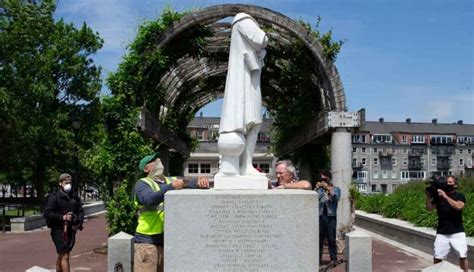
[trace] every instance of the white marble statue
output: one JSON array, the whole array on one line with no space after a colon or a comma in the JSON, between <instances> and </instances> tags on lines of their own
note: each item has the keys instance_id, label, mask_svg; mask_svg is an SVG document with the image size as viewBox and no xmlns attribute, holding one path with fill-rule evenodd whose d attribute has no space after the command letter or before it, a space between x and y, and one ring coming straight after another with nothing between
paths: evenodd
<instances>
[{"instance_id":1,"label":"white marble statue","mask_svg":"<svg viewBox=\"0 0 474 272\"><path fill-rule=\"evenodd\" d=\"M257 179L259 184L265 179L265 189L268 183L265 175L257 171L252 165L252 160L259 130L262 122L262 100L260 86L261 71L264 65L263 60L266 53L265 48L268 42L265 32L260 29L258 23L249 15L245 13L238 13L232 23L231 41L224 98L221 117L218 145L221 161L219 173L215 177L215 188L229 188L229 186L221 186L223 180L228 181L238 179L252 180ZM257 189L263 189L261 183ZM249 186L253 188L255 184Z\"/></svg>"}]
</instances>

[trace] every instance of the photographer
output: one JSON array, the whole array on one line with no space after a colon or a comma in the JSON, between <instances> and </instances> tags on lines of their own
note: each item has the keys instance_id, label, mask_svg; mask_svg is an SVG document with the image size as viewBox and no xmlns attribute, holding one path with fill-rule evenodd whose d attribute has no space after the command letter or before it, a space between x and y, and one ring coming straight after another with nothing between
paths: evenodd
<instances>
[{"instance_id":1,"label":"photographer","mask_svg":"<svg viewBox=\"0 0 474 272\"><path fill-rule=\"evenodd\" d=\"M82 226L84 219L84 213L81 202L76 193L72 192L72 182L71 175L67 174L61 174L59 178L59 190L48 195L46 205L44 210L44 214L48 227L51 228L51 236L57 251L58 257L56 263L56 270L64 272L70 271L69 254L75 243L75 236L77 229L82 230Z\"/></svg>"},{"instance_id":2,"label":"photographer","mask_svg":"<svg viewBox=\"0 0 474 272\"><path fill-rule=\"evenodd\" d=\"M434 264L438 263L447 257L451 245L459 257L459 265L464 271L468 271L467 250L467 242L462 219L462 209L464 208L466 200L464 195L456 191L457 181L454 176L447 176L446 180L442 177L437 177L431 182L431 186L426 189L426 209L430 211L436 208L438 216L438 222L437 233L434 245Z\"/></svg>"},{"instance_id":3,"label":"photographer","mask_svg":"<svg viewBox=\"0 0 474 272\"><path fill-rule=\"evenodd\" d=\"M320 233L319 246L319 262L322 263L323 243L326 237L328 241L328 247L331 261L329 266L334 267L338 264L337 263L336 228L337 224L337 207L341 192L340 187L334 187L331 180L331 173L328 171L322 171L320 181L316 185L316 190L319 196L319 228Z\"/></svg>"}]
</instances>

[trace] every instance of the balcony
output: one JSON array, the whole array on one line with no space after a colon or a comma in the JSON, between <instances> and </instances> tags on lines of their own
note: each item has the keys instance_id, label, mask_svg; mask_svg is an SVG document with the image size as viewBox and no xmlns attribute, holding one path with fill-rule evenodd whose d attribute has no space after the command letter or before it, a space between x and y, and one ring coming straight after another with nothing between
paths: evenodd
<instances>
[{"instance_id":1,"label":"balcony","mask_svg":"<svg viewBox=\"0 0 474 272\"><path fill-rule=\"evenodd\" d=\"M420 157L425 153L421 150L411 150L408 155L410 157Z\"/></svg>"},{"instance_id":2,"label":"balcony","mask_svg":"<svg viewBox=\"0 0 474 272\"><path fill-rule=\"evenodd\" d=\"M352 163L352 168L355 170L359 170L363 168L363 164L360 162L356 162L358 163Z\"/></svg>"},{"instance_id":3,"label":"balcony","mask_svg":"<svg viewBox=\"0 0 474 272\"><path fill-rule=\"evenodd\" d=\"M409 170L421 170L423 166L420 161L415 161L417 162L409 162L408 167Z\"/></svg>"},{"instance_id":4,"label":"balcony","mask_svg":"<svg viewBox=\"0 0 474 272\"><path fill-rule=\"evenodd\" d=\"M450 165L448 157L442 157L438 156L437 159L437 169L440 170L449 170L450 166Z\"/></svg>"},{"instance_id":5,"label":"balcony","mask_svg":"<svg viewBox=\"0 0 474 272\"><path fill-rule=\"evenodd\" d=\"M391 150L387 150L383 151L380 151L378 152L380 157L389 157L393 156L393 151Z\"/></svg>"}]
</instances>

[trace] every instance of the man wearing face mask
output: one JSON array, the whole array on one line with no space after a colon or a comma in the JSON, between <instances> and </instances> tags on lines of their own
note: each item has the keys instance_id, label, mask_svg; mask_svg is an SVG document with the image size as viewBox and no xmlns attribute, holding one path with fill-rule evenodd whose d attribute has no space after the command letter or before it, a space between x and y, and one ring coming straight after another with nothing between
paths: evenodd
<instances>
[{"instance_id":1,"label":"man wearing face mask","mask_svg":"<svg viewBox=\"0 0 474 272\"><path fill-rule=\"evenodd\" d=\"M434 263L438 263L447 258L451 245L459 257L459 265L464 271L468 271L467 248L467 242L462 219L462 211L465 205L466 200L464 195L456 190L457 184L456 177L449 175L446 179L446 186L441 189L437 189L437 195L434 195L427 192L426 197L426 209L430 211L436 208L438 217L438 221L437 232L434 244Z\"/></svg>"},{"instance_id":2,"label":"man wearing face mask","mask_svg":"<svg viewBox=\"0 0 474 272\"><path fill-rule=\"evenodd\" d=\"M164 223L164 196L167 191L172 190L179 190L185 188L200 188L204 189L209 188L209 180L205 177L201 177L189 181L182 178L164 176L163 172L164 168L159 157L159 153L144 157L139 164L139 169L143 173L144 177L137 181L134 188L134 201L139 211L138 225L135 234L135 244L134 267L134 272L147 271L163 271L163 261L164 257L163 253Z\"/></svg>"},{"instance_id":3,"label":"man wearing face mask","mask_svg":"<svg viewBox=\"0 0 474 272\"><path fill-rule=\"evenodd\" d=\"M60 175L59 180L59 190L48 195L45 208L44 209L44 214L48 227L51 228L51 236L55 246L58 255L56 263L56 271L66 272L70 271L69 254L75 243L75 234L78 229L82 230L82 226L84 219L84 213L80 199L76 193L72 192L72 180L71 175L65 173Z\"/></svg>"}]
</instances>

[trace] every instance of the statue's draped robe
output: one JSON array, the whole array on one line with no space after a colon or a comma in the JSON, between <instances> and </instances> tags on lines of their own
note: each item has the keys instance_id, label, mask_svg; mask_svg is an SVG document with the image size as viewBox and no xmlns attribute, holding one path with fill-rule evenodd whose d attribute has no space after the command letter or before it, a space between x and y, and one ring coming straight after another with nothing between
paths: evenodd
<instances>
[{"instance_id":1,"label":"statue's draped robe","mask_svg":"<svg viewBox=\"0 0 474 272\"><path fill-rule=\"evenodd\" d=\"M268 42L268 39L263 31L259 27L252 17L244 13L240 13L235 16L232 24L231 41L227 74L224 98L221 116L220 133L235 132L246 134L254 126L262 123L262 116L261 112L262 104L262 100L260 86L260 77L265 53L264 49Z\"/></svg>"}]
</instances>

